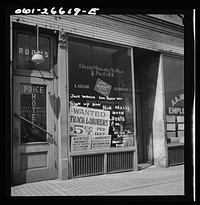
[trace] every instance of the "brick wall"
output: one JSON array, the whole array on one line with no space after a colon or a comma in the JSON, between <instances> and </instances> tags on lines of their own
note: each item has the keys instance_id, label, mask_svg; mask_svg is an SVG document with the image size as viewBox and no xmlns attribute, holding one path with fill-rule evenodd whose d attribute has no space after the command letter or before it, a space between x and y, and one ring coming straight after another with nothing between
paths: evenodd
<instances>
[{"instance_id":1,"label":"brick wall","mask_svg":"<svg viewBox=\"0 0 200 205\"><path fill-rule=\"evenodd\" d=\"M54 30L62 30L68 33L96 39L99 39L116 43L143 48L151 50L172 52L174 53L183 54L184 48L183 27L175 25L165 22L159 22L161 21L148 16L142 15L85 15L79 15L77 16L69 15L13 15L11 17L11 21L34 26L37 24L41 27Z\"/></svg>"}]
</instances>

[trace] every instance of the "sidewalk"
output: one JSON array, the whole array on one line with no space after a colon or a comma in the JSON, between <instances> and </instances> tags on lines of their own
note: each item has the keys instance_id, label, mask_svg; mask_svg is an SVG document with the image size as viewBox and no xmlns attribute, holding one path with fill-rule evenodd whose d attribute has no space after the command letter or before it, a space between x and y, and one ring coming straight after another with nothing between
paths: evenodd
<instances>
[{"instance_id":1,"label":"sidewalk","mask_svg":"<svg viewBox=\"0 0 200 205\"><path fill-rule=\"evenodd\" d=\"M87 196L120 195L184 195L184 165L180 165L178 166L173 166L168 168L164 168L153 166L147 168L140 171L135 171L119 173L111 174L100 175L88 177L79 178L68 180L58 180L60 179L29 183L17 186L11 188L11 196Z\"/></svg>"}]
</instances>

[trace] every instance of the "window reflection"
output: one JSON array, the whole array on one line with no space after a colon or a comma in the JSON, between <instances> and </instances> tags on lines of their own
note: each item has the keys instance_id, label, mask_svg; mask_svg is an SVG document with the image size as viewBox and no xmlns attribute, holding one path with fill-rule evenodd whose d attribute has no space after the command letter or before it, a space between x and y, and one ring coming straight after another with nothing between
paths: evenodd
<instances>
[{"instance_id":1,"label":"window reflection","mask_svg":"<svg viewBox=\"0 0 200 205\"><path fill-rule=\"evenodd\" d=\"M165 96L166 117L167 141L169 143L184 143L184 61L181 59L165 56L164 55L163 62L164 74Z\"/></svg>"}]
</instances>

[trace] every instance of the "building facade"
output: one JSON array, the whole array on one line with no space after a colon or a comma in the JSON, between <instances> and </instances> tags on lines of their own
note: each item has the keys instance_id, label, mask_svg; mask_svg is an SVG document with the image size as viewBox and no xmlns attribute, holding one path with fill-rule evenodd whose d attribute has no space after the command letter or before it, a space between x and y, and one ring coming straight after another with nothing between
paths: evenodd
<instances>
[{"instance_id":1,"label":"building facade","mask_svg":"<svg viewBox=\"0 0 200 205\"><path fill-rule=\"evenodd\" d=\"M176 15L114 15L10 15L10 60L12 104L11 112L12 116L12 181L14 185L23 183L57 178L64 179L93 175L133 170L137 171L141 166L154 165L166 167L184 162L184 28L181 17ZM38 48L45 60L40 64L35 63L31 60Z\"/></svg>"}]
</instances>

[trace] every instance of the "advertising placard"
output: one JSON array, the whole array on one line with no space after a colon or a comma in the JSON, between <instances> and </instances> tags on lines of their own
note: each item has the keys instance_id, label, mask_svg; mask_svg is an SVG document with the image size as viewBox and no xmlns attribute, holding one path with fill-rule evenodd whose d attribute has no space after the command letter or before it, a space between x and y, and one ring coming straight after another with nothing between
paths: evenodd
<instances>
[{"instance_id":1,"label":"advertising placard","mask_svg":"<svg viewBox=\"0 0 200 205\"><path fill-rule=\"evenodd\" d=\"M167 127L167 131L175 131L176 129L175 125L177 124L169 124L168 122Z\"/></svg>"},{"instance_id":2,"label":"advertising placard","mask_svg":"<svg viewBox=\"0 0 200 205\"><path fill-rule=\"evenodd\" d=\"M175 116L166 115L168 116L166 116L166 121L169 122L175 122Z\"/></svg>"},{"instance_id":3,"label":"advertising placard","mask_svg":"<svg viewBox=\"0 0 200 205\"><path fill-rule=\"evenodd\" d=\"M89 136L72 136L71 139L71 152L85 151L90 150L91 144L91 137Z\"/></svg>"},{"instance_id":4,"label":"advertising placard","mask_svg":"<svg viewBox=\"0 0 200 205\"><path fill-rule=\"evenodd\" d=\"M178 124L178 130L184 130L184 124Z\"/></svg>"},{"instance_id":5,"label":"advertising placard","mask_svg":"<svg viewBox=\"0 0 200 205\"><path fill-rule=\"evenodd\" d=\"M96 136L92 136L92 149L95 150L107 148L110 148L111 140L111 135L100 135Z\"/></svg>"},{"instance_id":6,"label":"advertising placard","mask_svg":"<svg viewBox=\"0 0 200 205\"><path fill-rule=\"evenodd\" d=\"M94 88L94 90L101 94L105 96L109 96L112 86L102 80L98 78L96 84Z\"/></svg>"},{"instance_id":7,"label":"advertising placard","mask_svg":"<svg viewBox=\"0 0 200 205\"><path fill-rule=\"evenodd\" d=\"M77 106L70 106L70 135L75 135L79 136L84 135L108 135L109 129L110 116L110 112L108 111L103 110Z\"/></svg>"},{"instance_id":8,"label":"advertising placard","mask_svg":"<svg viewBox=\"0 0 200 205\"><path fill-rule=\"evenodd\" d=\"M184 116L177 116L177 122L179 123L180 122L184 122Z\"/></svg>"}]
</instances>

